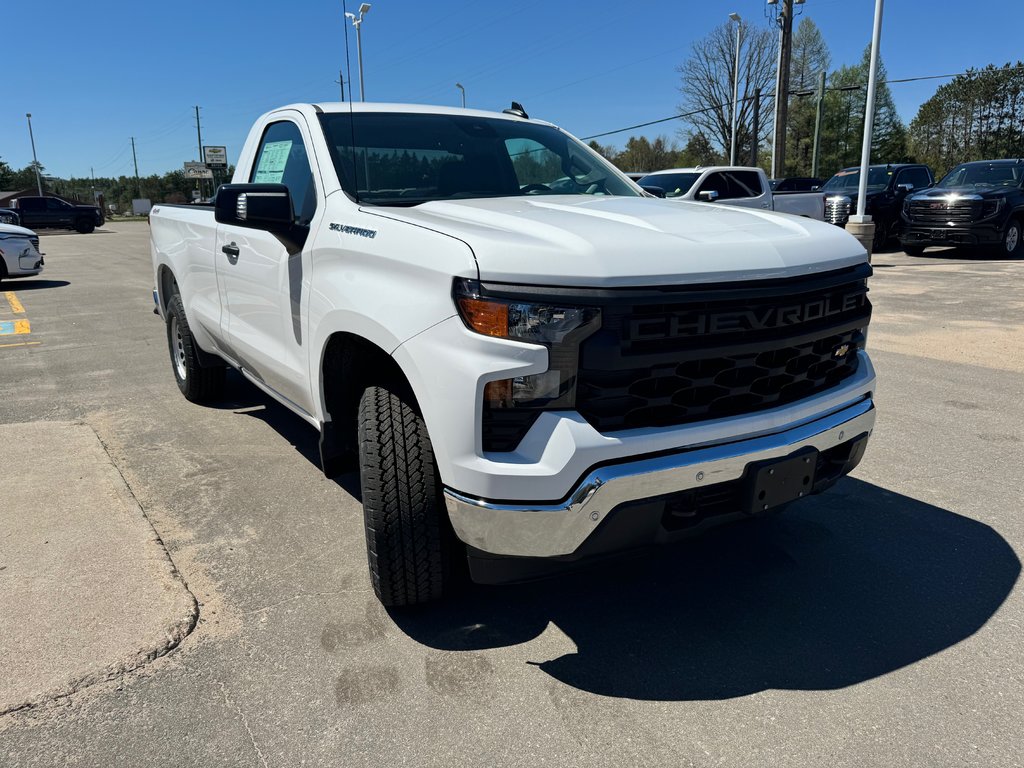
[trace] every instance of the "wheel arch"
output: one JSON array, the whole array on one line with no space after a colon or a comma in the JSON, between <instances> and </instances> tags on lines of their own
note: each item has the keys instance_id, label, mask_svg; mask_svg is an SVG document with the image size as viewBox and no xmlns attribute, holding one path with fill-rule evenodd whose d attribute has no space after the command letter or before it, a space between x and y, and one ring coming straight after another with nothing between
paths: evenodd
<instances>
[{"instance_id":1,"label":"wheel arch","mask_svg":"<svg viewBox=\"0 0 1024 768\"><path fill-rule=\"evenodd\" d=\"M323 346L319 368L319 385L323 419L321 425L320 452L323 471L329 477L355 468L357 459L357 419L360 398L367 387L378 385L386 385L403 389L416 401L410 381L396 360L381 346L361 335L345 331L336 331L327 338Z\"/></svg>"}]
</instances>

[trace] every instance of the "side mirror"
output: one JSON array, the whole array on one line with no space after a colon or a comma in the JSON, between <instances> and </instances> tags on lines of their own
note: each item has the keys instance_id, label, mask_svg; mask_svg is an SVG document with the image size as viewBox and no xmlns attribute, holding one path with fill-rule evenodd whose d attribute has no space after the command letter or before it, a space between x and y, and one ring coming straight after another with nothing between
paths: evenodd
<instances>
[{"instance_id":1,"label":"side mirror","mask_svg":"<svg viewBox=\"0 0 1024 768\"><path fill-rule=\"evenodd\" d=\"M647 186L645 185L640 188L648 193L656 197L662 198L666 198L666 193L664 189L660 187L654 186Z\"/></svg>"},{"instance_id":2,"label":"side mirror","mask_svg":"<svg viewBox=\"0 0 1024 768\"><path fill-rule=\"evenodd\" d=\"M908 193L914 190L914 185L910 183L903 183L896 185L896 192Z\"/></svg>"},{"instance_id":3,"label":"side mirror","mask_svg":"<svg viewBox=\"0 0 1024 768\"><path fill-rule=\"evenodd\" d=\"M816 191L820 189L820 186L818 185L814 185L812 186L811 187L811 191Z\"/></svg>"},{"instance_id":4,"label":"side mirror","mask_svg":"<svg viewBox=\"0 0 1024 768\"><path fill-rule=\"evenodd\" d=\"M719 192L715 190L706 190L698 193L698 199L707 202L713 202L717 200L720 196Z\"/></svg>"},{"instance_id":5,"label":"side mirror","mask_svg":"<svg viewBox=\"0 0 1024 768\"><path fill-rule=\"evenodd\" d=\"M278 232L289 231L294 224L294 211L288 187L282 184L225 184L218 189L215 201L215 220L220 223Z\"/></svg>"}]
</instances>

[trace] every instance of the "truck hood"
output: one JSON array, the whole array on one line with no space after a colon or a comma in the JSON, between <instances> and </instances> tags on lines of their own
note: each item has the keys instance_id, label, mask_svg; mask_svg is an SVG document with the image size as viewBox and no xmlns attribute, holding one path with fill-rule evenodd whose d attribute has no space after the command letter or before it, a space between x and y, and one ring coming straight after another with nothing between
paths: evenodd
<instances>
[{"instance_id":1,"label":"truck hood","mask_svg":"<svg viewBox=\"0 0 1024 768\"><path fill-rule=\"evenodd\" d=\"M983 200L989 200L1007 197L1018 191L1016 187L995 187L988 189L980 189L972 185L961 187L931 188L913 195L913 199L924 200L935 200L948 201L952 199Z\"/></svg>"},{"instance_id":2,"label":"truck hood","mask_svg":"<svg viewBox=\"0 0 1024 768\"><path fill-rule=\"evenodd\" d=\"M854 238L835 226L804 218L719 205L644 198L572 196L513 197L431 202L408 208L366 207L365 212L438 231L464 241L474 251L481 280L527 284L591 287L615 287L760 279L794 276L844 267L865 261L865 251Z\"/></svg>"},{"instance_id":3,"label":"truck hood","mask_svg":"<svg viewBox=\"0 0 1024 768\"><path fill-rule=\"evenodd\" d=\"M36 232L20 226L10 224L0 223L0 234L7 235L17 235L27 237L36 237Z\"/></svg>"}]
</instances>

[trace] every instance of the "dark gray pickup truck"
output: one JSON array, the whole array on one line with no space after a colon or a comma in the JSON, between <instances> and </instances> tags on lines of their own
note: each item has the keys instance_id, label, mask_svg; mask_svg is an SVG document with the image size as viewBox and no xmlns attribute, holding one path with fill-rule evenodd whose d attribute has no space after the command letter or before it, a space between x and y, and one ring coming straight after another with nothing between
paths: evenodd
<instances>
[{"instance_id":1,"label":"dark gray pickup truck","mask_svg":"<svg viewBox=\"0 0 1024 768\"><path fill-rule=\"evenodd\" d=\"M21 225L30 229L53 228L74 229L81 233L89 233L104 223L105 218L101 209L97 206L72 203L57 197L47 196L19 197L12 202L12 206L18 213L21 219Z\"/></svg>"}]
</instances>

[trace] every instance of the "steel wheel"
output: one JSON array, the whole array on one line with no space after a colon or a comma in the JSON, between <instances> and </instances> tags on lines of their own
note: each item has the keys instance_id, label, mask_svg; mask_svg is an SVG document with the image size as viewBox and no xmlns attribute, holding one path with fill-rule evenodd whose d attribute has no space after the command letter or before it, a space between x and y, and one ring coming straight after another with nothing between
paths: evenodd
<instances>
[{"instance_id":1,"label":"steel wheel","mask_svg":"<svg viewBox=\"0 0 1024 768\"><path fill-rule=\"evenodd\" d=\"M186 355L183 336L176 316L172 315L170 318L170 324L169 335L171 342L171 351L172 361L178 378L183 382L187 381L187 374Z\"/></svg>"}]
</instances>

